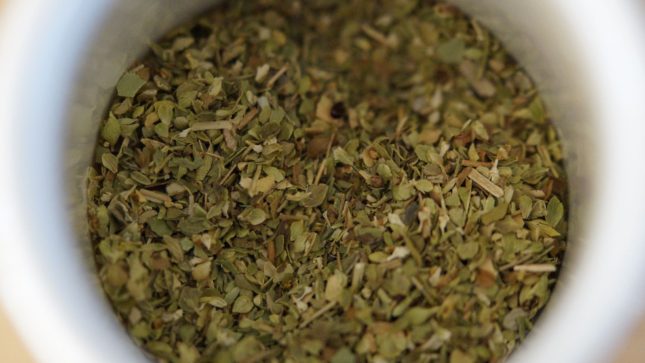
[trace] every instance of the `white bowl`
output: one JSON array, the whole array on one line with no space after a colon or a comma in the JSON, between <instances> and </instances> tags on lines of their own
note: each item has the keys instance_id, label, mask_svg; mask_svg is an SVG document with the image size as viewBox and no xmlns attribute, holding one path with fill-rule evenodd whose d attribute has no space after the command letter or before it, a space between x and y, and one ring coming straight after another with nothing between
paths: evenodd
<instances>
[{"instance_id":1,"label":"white bowl","mask_svg":"<svg viewBox=\"0 0 645 363\"><path fill-rule=\"evenodd\" d=\"M14 0L5 8L0 28L0 297L18 330L40 362L143 362L147 360L118 324L100 291L91 261L88 242L84 235L83 177L91 155L97 128L119 74L145 49L145 44L214 2L205 0L180 1L164 0L57 0ZM639 23L642 13L637 1L563 0L452 0L492 29L507 45L539 83L561 131L568 157L572 207L570 247L560 281L552 300L529 338L510 359L515 362L581 362L607 361L645 304L645 185L645 140L645 40Z\"/></svg>"}]
</instances>

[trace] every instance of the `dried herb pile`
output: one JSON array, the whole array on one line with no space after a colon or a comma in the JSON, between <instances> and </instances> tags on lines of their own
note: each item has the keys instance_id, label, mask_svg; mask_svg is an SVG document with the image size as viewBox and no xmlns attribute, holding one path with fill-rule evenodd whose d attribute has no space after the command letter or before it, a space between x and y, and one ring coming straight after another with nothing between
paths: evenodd
<instances>
[{"instance_id":1,"label":"dried herb pile","mask_svg":"<svg viewBox=\"0 0 645 363\"><path fill-rule=\"evenodd\" d=\"M265 1L230 1L202 19L171 32L117 82L115 99L102 126L88 185L88 213L100 278L112 305L133 339L161 362L439 362L462 363L503 361L524 338L550 295L566 244L566 187L560 142L532 81L489 32L451 6L426 0L357 0Z\"/></svg>"}]
</instances>

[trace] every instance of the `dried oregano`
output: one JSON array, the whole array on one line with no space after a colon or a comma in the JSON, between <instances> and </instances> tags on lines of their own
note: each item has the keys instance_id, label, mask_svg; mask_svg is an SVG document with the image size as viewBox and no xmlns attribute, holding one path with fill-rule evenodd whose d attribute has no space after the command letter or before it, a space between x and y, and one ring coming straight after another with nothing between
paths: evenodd
<instances>
[{"instance_id":1,"label":"dried oregano","mask_svg":"<svg viewBox=\"0 0 645 363\"><path fill-rule=\"evenodd\" d=\"M566 233L566 185L558 136L530 78L485 29L447 4L413 0L228 1L210 15L169 33L118 81L115 98L103 123L93 165L89 174L89 219L101 282L116 312L134 340L159 361L185 363L208 362L497 362L505 359L526 336L549 297L564 249Z\"/></svg>"}]
</instances>

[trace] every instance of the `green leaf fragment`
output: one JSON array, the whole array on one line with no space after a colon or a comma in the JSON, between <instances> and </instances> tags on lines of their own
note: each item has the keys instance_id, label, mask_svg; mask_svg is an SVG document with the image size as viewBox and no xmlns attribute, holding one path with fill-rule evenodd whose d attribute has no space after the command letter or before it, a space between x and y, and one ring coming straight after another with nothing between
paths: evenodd
<instances>
[{"instance_id":1,"label":"green leaf fragment","mask_svg":"<svg viewBox=\"0 0 645 363\"><path fill-rule=\"evenodd\" d=\"M376 335L376 341L378 349L379 354L388 359L393 359L399 356L407 347L407 339L403 332L388 332L381 334Z\"/></svg>"},{"instance_id":2,"label":"green leaf fragment","mask_svg":"<svg viewBox=\"0 0 645 363\"><path fill-rule=\"evenodd\" d=\"M98 224L97 231L101 237L106 237L109 232L109 225L110 221L109 216L109 212L107 207L103 205L97 207L96 212L96 216Z\"/></svg>"},{"instance_id":3,"label":"green leaf fragment","mask_svg":"<svg viewBox=\"0 0 645 363\"><path fill-rule=\"evenodd\" d=\"M135 73L131 72L127 72L122 76L118 82L116 87L118 95L122 97L126 97L133 98L137 93L146 82L142 79Z\"/></svg>"},{"instance_id":4,"label":"green leaf fragment","mask_svg":"<svg viewBox=\"0 0 645 363\"><path fill-rule=\"evenodd\" d=\"M506 215L508 208L508 204L504 203L500 203L499 205L495 207L491 210L483 215L482 215L481 219L483 224L489 224L503 219Z\"/></svg>"},{"instance_id":5,"label":"green leaf fragment","mask_svg":"<svg viewBox=\"0 0 645 363\"><path fill-rule=\"evenodd\" d=\"M442 62L453 64L460 63L463 57L466 50L465 44L463 40L457 38L453 38L442 43L437 47L436 51L437 55Z\"/></svg>"},{"instance_id":6,"label":"green leaf fragment","mask_svg":"<svg viewBox=\"0 0 645 363\"><path fill-rule=\"evenodd\" d=\"M334 161L335 161L342 164L350 166L353 166L354 158L346 151L342 148L338 147L333 150L333 155Z\"/></svg>"},{"instance_id":7,"label":"green leaf fragment","mask_svg":"<svg viewBox=\"0 0 645 363\"><path fill-rule=\"evenodd\" d=\"M414 182L414 186L419 192L428 193L432 191L434 187L434 186L431 181L427 180L418 180Z\"/></svg>"},{"instance_id":8,"label":"green leaf fragment","mask_svg":"<svg viewBox=\"0 0 645 363\"><path fill-rule=\"evenodd\" d=\"M285 172L275 167L269 166L265 166L263 169L266 174L274 179L275 182L280 182L284 180L285 178Z\"/></svg>"},{"instance_id":9,"label":"green leaf fragment","mask_svg":"<svg viewBox=\"0 0 645 363\"><path fill-rule=\"evenodd\" d=\"M172 234L172 230L163 219L152 219L147 222L147 223L151 230L154 232L159 236L164 236Z\"/></svg>"},{"instance_id":10,"label":"green leaf fragment","mask_svg":"<svg viewBox=\"0 0 645 363\"><path fill-rule=\"evenodd\" d=\"M347 276L341 272L336 271L336 273L329 277L325 290L325 299L331 302L340 302L344 288L346 287L348 280Z\"/></svg>"},{"instance_id":11,"label":"green leaf fragment","mask_svg":"<svg viewBox=\"0 0 645 363\"><path fill-rule=\"evenodd\" d=\"M121 134L121 126L119 121L112 115L110 115L105 123L102 128L101 133L102 138L108 142L113 146L117 143Z\"/></svg>"},{"instance_id":12,"label":"green leaf fragment","mask_svg":"<svg viewBox=\"0 0 645 363\"><path fill-rule=\"evenodd\" d=\"M157 135L162 138L167 138L169 135L169 125L164 123L159 123L154 126L154 130Z\"/></svg>"},{"instance_id":13,"label":"green leaf fragment","mask_svg":"<svg viewBox=\"0 0 645 363\"><path fill-rule=\"evenodd\" d=\"M196 347L183 343L178 343L179 363L196 363L200 357L200 354Z\"/></svg>"},{"instance_id":14,"label":"green leaf fragment","mask_svg":"<svg viewBox=\"0 0 645 363\"><path fill-rule=\"evenodd\" d=\"M257 208L248 208L238 216L239 220L250 223L252 225L259 225L263 223L267 219L267 215L265 211L261 209Z\"/></svg>"},{"instance_id":15,"label":"green leaf fragment","mask_svg":"<svg viewBox=\"0 0 645 363\"><path fill-rule=\"evenodd\" d=\"M468 243L464 243L457 246L457 253L462 260L468 260L474 258L477 254L479 250L479 244L475 242L466 242Z\"/></svg>"},{"instance_id":16,"label":"green leaf fragment","mask_svg":"<svg viewBox=\"0 0 645 363\"><path fill-rule=\"evenodd\" d=\"M309 192L309 194L302 202L302 206L309 208L317 207L323 204L326 199L328 191L328 186L323 184L319 184L314 186L313 186Z\"/></svg>"},{"instance_id":17,"label":"green leaf fragment","mask_svg":"<svg viewBox=\"0 0 645 363\"><path fill-rule=\"evenodd\" d=\"M420 160L424 162L431 162L431 153L434 152L434 148L430 145L419 144L414 147L414 149L415 153L419 159Z\"/></svg>"},{"instance_id":18,"label":"green leaf fragment","mask_svg":"<svg viewBox=\"0 0 645 363\"><path fill-rule=\"evenodd\" d=\"M105 168L112 172L116 174L118 171L118 162L119 164L118 158L114 155L110 153L104 153L101 158L102 164Z\"/></svg>"},{"instance_id":19,"label":"green leaf fragment","mask_svg":"<svg viewBox=\"0 0 645 363\"><path fill-rule=\"evenodd\" d=\"M174 115L175 103L168 101L157 101L154 106L160 119L162 123L169 125L173 121Z\"/></svg>"},{"instance_id":20,"label":"green leaf fragment","mask_svg":"<svg viewBox=\"0 0 645 363\"><path fill-rule=\"evenodd\" d=\"M150 341L146 346L147 349L156 355L162 357L168 357L168 358L173 356L174 349L167 343L160 341Z\"/></svg>"},{"instance_id":21,"label":"green leaf fragment","mask_svg":"<svg viewBox=\"0 0 645 363\"><path fill-rule=\"evenodd\" d=\"M232 351L233 362L252 362L254 356L257 356L263 349L263 345L256 337L252 336L246 336L241 339L233 346ZM228 363L232 361L226 361Z\"/></svg>"},{"instance_id":22,"label":"green leaf fragment","mask_svg":"<svg viewBox=\"0 0 645 363\"><path fill-rule=\"evenodd\" d=\"M235 301L233 305L232 310L233 313L244 314L249 313L253 308L253 304L252 299L245 295L240 295Z\"/></svg>"},{"instance_id":23,"label":"green leaf fragment","mask_svg":"<svg viewBox=\"0 0 645 363\"><path fill-rule=\"evenodd\" d=\"M128 259L129 271L129 278L127 284L127 289L131 296L137 301L142 301L146 299L148 295L148 270L144 266L138 256L134 255Z\"/></svg>"},{"instance_id":24,"label":"green leaf fragment","mask_svg":"<svg viewBox=\"0 0 645 363\"><path fill-rule=\"evenodd\" d=\"M414 187L412 183L403 180L400 184L396 185L392 188L392 195L394 200L401 201L407 200L411 198L414 194Z\"/></svg>"},{"instance_id":25,"label":"green leaf fragment","mask_svg":"<svg viewBox=\"0 0 645 363\"><path fill-rule=\"evenodd\" d=\"M450 358L449 363L474 363L477 361L471 355L458 349L456 349L450 354Z\"/></svg>"},{"instance_id":26,"label":"green leaf fragment","mask_svg":"<svg viewBox=\"0 0 645 363\"><path fill-rule=\"evenodd\" d=\"M553 196L550 200L547 206L546 217L546 221L550 226L555 227L559 224L562 219L564 215L564 206L556 196Z\"/></svg>"},{"instance_id":27,"label":"green leaf fragment","mask_svg":"<svg viewBox=\"0 0 645 363\"><path fill-rule=\"evenodd\" d=\"M331 359L331 363L354 363L356 362L356 358L350 349L346 347L343 347L336 351L336 352L332 358Z\"/></svg>"}]
</instances>

